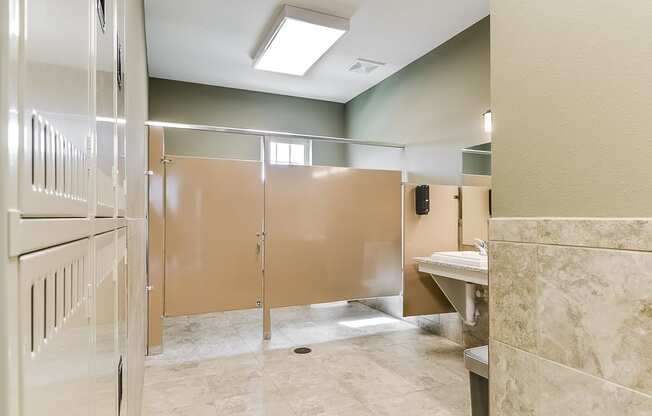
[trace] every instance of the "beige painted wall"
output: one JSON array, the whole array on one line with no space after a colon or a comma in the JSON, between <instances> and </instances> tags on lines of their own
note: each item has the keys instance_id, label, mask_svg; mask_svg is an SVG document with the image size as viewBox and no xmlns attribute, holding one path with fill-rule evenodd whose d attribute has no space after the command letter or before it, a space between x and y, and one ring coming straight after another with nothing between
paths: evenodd
<instances>
[{"instance_id":1,"label":"beige painted wall","mask_svg":"<svg viewBox=\"0 0 652 416\"><path fill-rule=\"evenodd\" d=\"M149 115L152 120L234 127L342 137L344 133L344 105L338 103L213 86L150 78L149 83Z\"/></svg>"},{"instance_id":2,"label":"beige painted wall","mask_svg":"<svg viewBox=\"0 0 652 416\"><path fill-rule=\"evenodd\" d=\"M594 217L615 216L652 216L652 82L652 1L634 1L617 7L608 0L584 1L553 0L544 2L505 0L492 0L491 13L493 144L494 213L498 216L582 216Z\"/></svg>"}]
</instances>

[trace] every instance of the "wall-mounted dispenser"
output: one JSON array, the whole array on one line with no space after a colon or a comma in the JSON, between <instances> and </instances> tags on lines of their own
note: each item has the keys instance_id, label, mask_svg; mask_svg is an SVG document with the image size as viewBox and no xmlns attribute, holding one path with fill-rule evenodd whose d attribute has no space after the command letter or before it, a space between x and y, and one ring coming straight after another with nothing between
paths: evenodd
<instances>
[{"instance_id":1,"label":"wall-mounted dispenser","mask_svg":"<svg viewBox=\"0 0 652 416\"><path fill-rule=\"evenodd\" d=\"M428 215L430 206L429 199L429 185L420 185L415 188L415 199L416 215Z\"/></svg>"}]
</instances>

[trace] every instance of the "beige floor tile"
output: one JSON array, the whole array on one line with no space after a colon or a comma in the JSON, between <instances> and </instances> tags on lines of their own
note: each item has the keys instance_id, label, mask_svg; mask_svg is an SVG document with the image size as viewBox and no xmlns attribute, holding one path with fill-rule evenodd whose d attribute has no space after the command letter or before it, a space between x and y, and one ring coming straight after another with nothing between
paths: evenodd
<instances>
[{"instance_id":1,"label":"beige floor tile","mask_svg":"<svg viewBox=\"0 0 652 416\"><path fill-rule=\"evenodd\" d=\"M436 397L436 389L425 390L405 395L398 395L390 396L367 405L374 415L382 416L467 416L471 413L464 409L460 409L443 402Z\"/></svg>"},{"instance_id":2,"label":"beige floor tile","mask_svg":"<svg viewBox=\"0 0 652 416\"><path fill-rule=\"evenodd\" d=\"M315 416L345 414L350 409L363 407L354 395L339 385L331 386L323 386L315 384L309 387L299 388L284 391L283 395L297 416Z\"/></svg>"},{"instance_id":3,"label":"beige floor tile","mask_svg":"<svg viewBox=\"0 0 652 416\"><path fill-rule=\"evenodd\" d=\"M294 412L285 399L277 394L269 394L265 395L241 395L223 399L219 399L214 402L214 405L217 410L219 416L293 416Z\"/></svg>"},{"instance_id":4,"label":"beige floor tile","mask_svg":"<svg viewBox=\"0 0 652 416\"><path fill-rule=\"evenodd\" d=\"M261 335L262 314L259 309L183 317L167 318L164 322L164 353L147 359L144 395L146 415L153 416L246 416L325 416L412 415L467 416L469 405L468 380L463 364L461 347L445 339L426 332L407 322L393 319L378 325L376 318L388 316L359 303L354 302L325 308L305 307L278 308L272 311L272 340L263 341ZM304 356L293 353L293 347L308 345L313 352Z\"/></svg>"},{"instance_id":5,"label":"beige floor tile","mask_svg":"<svg viewBox=\"0 0 652 416\"><path fill-rule=\"evenodd\" d=\"M213 405L193 405L185 407L172 409L162 411L158 411L147 413L146 411L145 416L219 416L221 415Z\"/></svg>"}]
</instances>

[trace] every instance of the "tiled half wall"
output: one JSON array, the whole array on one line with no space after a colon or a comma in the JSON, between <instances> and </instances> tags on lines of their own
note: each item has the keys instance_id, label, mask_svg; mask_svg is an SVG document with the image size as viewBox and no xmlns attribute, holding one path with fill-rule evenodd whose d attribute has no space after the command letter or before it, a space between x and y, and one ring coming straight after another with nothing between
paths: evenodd
<instances>
[{"instance_id":1,"label":"tiled half wall","mask_svg":"<svg viewBox=\"0 0 652 416\"><path fill-rule=\"evenodd\" d=\"M652 219L508 218L497 218L490 221L490 395L491 416L561 416L569 415L613 416L652 416Z\"/></svg>"}]
</instances>

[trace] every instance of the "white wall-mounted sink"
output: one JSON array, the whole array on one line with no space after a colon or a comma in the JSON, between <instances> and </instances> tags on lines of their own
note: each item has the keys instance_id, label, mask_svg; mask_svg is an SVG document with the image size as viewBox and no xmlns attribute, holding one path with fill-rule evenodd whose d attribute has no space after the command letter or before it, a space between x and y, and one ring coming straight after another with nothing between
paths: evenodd
<instances>
[{"instance_id":1,"label":"white wall-mounted sink","mask_svg":"<svg viewBox=\"0 0 652 416\"><path fill-rule=\"evenodd\" d=\"M434 252L430 257L419 257L415 258L419 271L431 274L464 281L470 283L484 285L488 285L488 263L487 256L481 255L477 252L473 251L460 251L456 252L450 251L445 252Z\"/></svg>"},{"instance_id":2,"label":"white wall-mounted sink","mask_svg":"<svg viewBox=\"0 0 652 416\"><path fill-rule=\"evenodd\" d=\"M456 265L477 268L486 271L488 264L488 258L486 255L482 255L478 252L474 251L452 251L448 252L435 252L430 256L430 260L444 263L448 263L452 265Z\"/></svg>"},{"instance_id":3,"label":"white wall-mounted sink","mask_svg":"<svg viewBox=\"0 0 652 416\"><path fill-rule=\"evenodd\" d=\"M488 286L488 263L487 256L473 251L450 252L435 252L429 257L415 257L419 272L430 274L434 280L465 322L470 325L475 325L476 321L475 294L477 285Z\"/></svg>"}]
</instances>

